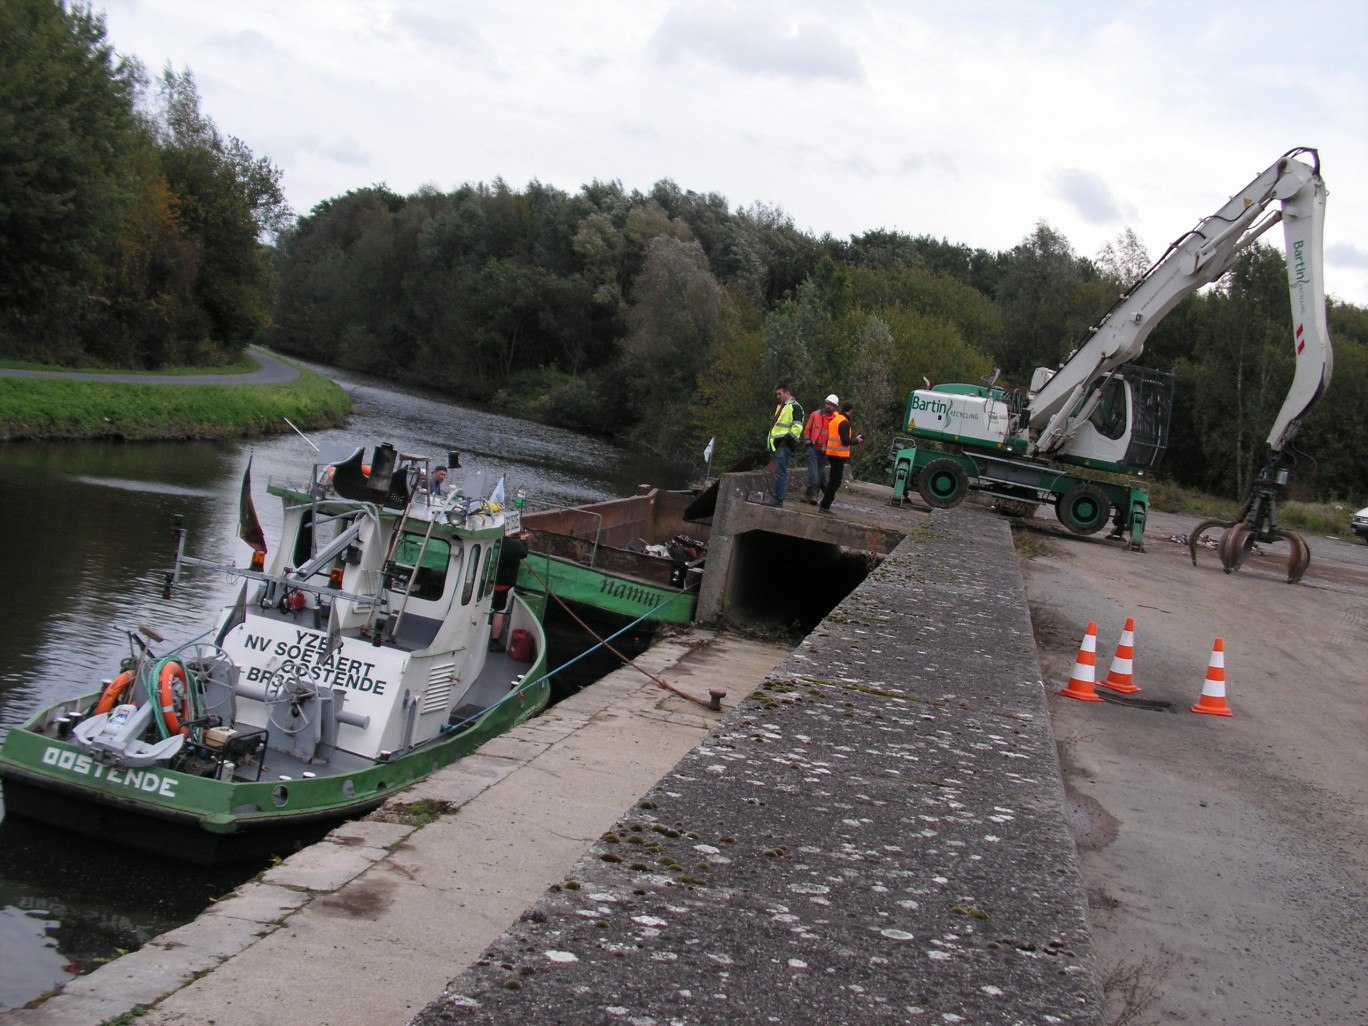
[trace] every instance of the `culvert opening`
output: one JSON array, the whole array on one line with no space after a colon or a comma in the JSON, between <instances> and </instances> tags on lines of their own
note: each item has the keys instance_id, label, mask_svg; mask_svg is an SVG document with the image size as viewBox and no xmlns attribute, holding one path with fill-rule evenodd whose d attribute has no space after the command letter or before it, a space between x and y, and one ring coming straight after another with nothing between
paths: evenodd
<instances>
[{"instance_id":1,"label":"culvert opening","mask_svg":"<svg viewBox=\"0 0 1368 1026\"><path fill-rule=\"evenodd\" d=\"M736 623L767 626L777 626L795 623L805 632L809 632L866 577L869 567L868 554L847 551L835 544L752 530L737 537L734 543L727 606L729 619Z\"/></svg>"}]
</instances>

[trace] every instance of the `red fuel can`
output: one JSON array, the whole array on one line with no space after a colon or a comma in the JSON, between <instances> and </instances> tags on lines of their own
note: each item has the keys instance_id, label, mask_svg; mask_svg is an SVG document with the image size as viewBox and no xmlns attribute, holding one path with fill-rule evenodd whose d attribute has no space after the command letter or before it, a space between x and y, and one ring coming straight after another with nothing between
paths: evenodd
<instances>
[{"instance_id":1,"label":"red fuel can","mask_svg":"<svg viewBox=\"0 0 1368 1026\"><path fill-rule=\"evenodd\" d=\"M507 649L509 655L513 660L521 662L530 662L534 656L534 642L532 634L524 629L515 629L511 631L510 639Z\"/></svg>"}]
</instances>

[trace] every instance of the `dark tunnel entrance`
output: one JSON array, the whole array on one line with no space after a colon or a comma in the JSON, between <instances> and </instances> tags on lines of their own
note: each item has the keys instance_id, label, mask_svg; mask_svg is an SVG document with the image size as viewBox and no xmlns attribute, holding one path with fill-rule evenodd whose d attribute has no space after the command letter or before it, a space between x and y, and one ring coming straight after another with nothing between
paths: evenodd
<instances>
[{"instance_id":1,"label":"dark tunnel entrance","mask_svg":"<svg viewBox=\"0 0 1368 1026\"><path fill-rule=\"evenodd\" d=\"M773 626L797 623L804 633L809 632L865 578L870 568L869 554L842 550L838 545L760 531L750 531L735 537L729 578L728 617L735 623Z\"/></svg>"}]
</instances>

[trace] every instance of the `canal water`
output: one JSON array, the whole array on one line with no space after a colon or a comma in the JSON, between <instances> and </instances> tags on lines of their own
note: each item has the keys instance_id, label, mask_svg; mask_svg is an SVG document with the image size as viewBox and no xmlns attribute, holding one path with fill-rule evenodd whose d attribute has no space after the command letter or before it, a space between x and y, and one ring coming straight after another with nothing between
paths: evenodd
<instances>
[{"instance_id":1,"label":"canal water","mask_svg":"<svg viewBox=\"0 0 1368 1026\"><path fill-rule=\"evenodd\" d=\"M0 597L0 734L59 697L93 689L128 651L127 631L146 624L174 643L204 632L214 610L230 601L237 584L217 573L189 570L169 601L161 598L164 576L173 562L172 517L183 514L188 533L187 555L244 564L250 552L236 536L239 493L250 458L255 506L269 541L274 538L282 515L277 500L264 494L270 477L299 481L308 470L314 451L300 434L289 432L267 439L206 443L12 443L0 446L0 521L7 565ZM16 820L0 820L0 1011L22 1005L65 980L183 923L263 868L255 863L211 870L182 866ZM461 452L461 475L481 474L490 487L503 476L508 496L523 487L532 503L574 504L632 494L641 483L677 489L688 484L682 468L597 438L529 422L363 377L318 367L352 393L354 412L346 427L309 434L309 440L325 449L388 442L401 451L441 458L451 449ZM552 654L588 647L570 623L555 623ZM561 689L571 689L615 664L611 658L578 665Z\"/></svg>"}]
</instances>

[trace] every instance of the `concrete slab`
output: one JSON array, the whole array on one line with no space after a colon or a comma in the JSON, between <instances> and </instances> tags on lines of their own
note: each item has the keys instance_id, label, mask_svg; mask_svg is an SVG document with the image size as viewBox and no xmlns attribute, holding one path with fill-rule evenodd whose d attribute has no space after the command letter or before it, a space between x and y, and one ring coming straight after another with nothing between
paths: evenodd
<instances>
[{"instance_id":1,"label":"concrete slab","mask_svg":"<svg viewBox=\"0 0 1368 1026\"><path fill-rule=\"evenodd\" d=\"M296 910L308 901L308 893L297 889L270 885L259 882L241 889L233 895L210 906L195 922L199 922L219 917L236 918L258 923L274 923L289 913Z\"/></svg>"},{"instance_id":2,"label":"concrete slab","mask_svg":"<svg viewBox=\"0 0 1368 1026\"><path fill-rule=\"evenodd\" d=\"M386 854L386 848L340 843L331 835L323 841L297 852L263 874L260 880L267 884L313 891L334 891L361 874Z\"/></svg>"}]
</instances>

